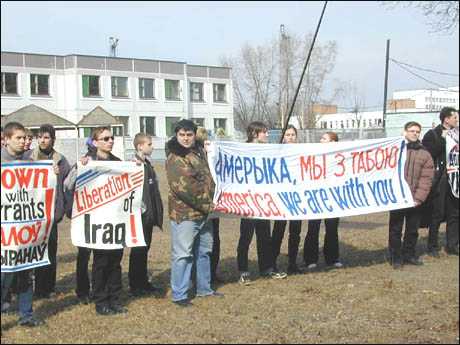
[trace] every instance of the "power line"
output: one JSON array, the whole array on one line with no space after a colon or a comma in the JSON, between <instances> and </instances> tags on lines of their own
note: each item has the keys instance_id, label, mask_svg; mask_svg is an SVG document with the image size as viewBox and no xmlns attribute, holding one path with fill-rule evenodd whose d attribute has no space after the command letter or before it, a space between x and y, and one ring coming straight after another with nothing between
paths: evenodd
<instances>
[{"instance_id":1,"label":"power line","mask_svg":"<svg viewBox=\"0 0 460 345\"><path fill-rule=\"evenodd\" d=\"M459 74L455 74L451 73L441 72L433 70L420 67L409 64L404 62L398 61L392 58L389 59L392 60L392 61L410 67L420 70L428 72L435 73L442 75L457 77L459 77Z\"/></svg>"},{"instance_id":2,"label":"power line","mask_svg":"<svg viewBox=\"0 0 460 345\"><path fill-rule=\"evenodd\" d=\"M396 63L399 67L403 69L409 73L427 82L433 85L435 85L441 88L446 88L446 87L442 85L435 82L429 80L419 75L405 67L398 62L392 59L389 59L393 61L392 62Z\"/></svg>"}]
</instances>

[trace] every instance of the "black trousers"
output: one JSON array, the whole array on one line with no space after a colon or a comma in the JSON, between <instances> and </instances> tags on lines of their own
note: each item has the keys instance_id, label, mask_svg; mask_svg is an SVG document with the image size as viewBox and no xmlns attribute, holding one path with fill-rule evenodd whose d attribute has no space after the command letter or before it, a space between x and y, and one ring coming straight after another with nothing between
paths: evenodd
<instances>
[{"instance_id":1,"label":"black trousers","mask_svg":"<svg viewBox=\"0 0 460 345\"><path fill-rule=\"evenodd\" d=\"M339 251L338 230L339 218L332 218L328 219L324 219L326 230L323 252L325 257L325 261L327 265L331 265L339 260ZM308 228L304 243L304 260L306 265L318 262L319 254L319 236L321 220L310 220L308 223Z\"/></svg>"},{"instance_id":2,"label":"black trousers","mask_svg":"<svg viewBox=\"0 0 460 345\"><path fill-rule=\"evenodd\" d=\"M145 238L146 246L144 247L135 247L131 248L129 263L129 271L128 275L129 279L129 285L132 290L141 289L145 288L148 283L148 252L151 246L152 237L153 225L152 223L147 223L143 220L142 222L143 226L144 240Z\"/></svg>"},{"instance_id":3,"label":"black trousers","mask_svg":"<svg viewBox=\"0 0 460 345\"><path fill-rule=\"evenodd\" d=\"M259 270L261 273L265 273L274 268L273 254L270 230L270 220L250 219L241 218L240 227L240 236L237 251L237 258L238 268L240 272L248 272L248 254L250 245L255 231L257 238L257 250Z\"/></svg>"},{"instance_id":4,"label":"black trousers","mask_svg":"<svg viewBox=\"0 0 460 345\"><path fill-rule=\"evenodd\" d=\"M458 248L459 238L459 199L455 198L452 192L447 178L447 174L444 173L439 180L438 192L433 199L433 214L431 223L429 227L428 246L428 250L439 250L439 228L441 223L445 219L447 223L446 230L446 249L451 250Z\"/></svg>"},{"instance_id":5,"label":"black trousers","mask_svg":"<svg viewBox=\"0 0 460 345\"><path fill-rule=\"evenodd\" d=\"M58 235L57 224L55 223L52 227L50 232L48 244L48 254L50 262L50 265L41 267L35 269L35 291L34 291L36 295L47 295L55 291L56 280L57 258Z\"/></svg>"},{"instance_id":6,"label":"black trousers","mask_svg":"<svg viewBox=\"0 0 460 345\"><path fill-rule=\"evenodd\" d=\"M295 267L296 265L297 257L298 253L300 240L301 226L302 222L299 220L289 221L289 234L288 247L289 267ZM275 264L280 253L281 246L285 231L285 229L288 221L283 220L275 221L272 235L273 257Z\"/></svg>"},{"instance_id":7,"label":"black trousers","mask_svg":"<svg viewBox=\"0 0 460 345\"><path fill-rule=\"evenodd\" d=\"M214 281L217 275L217 267L219 262L220 256L220 237L219 233L220 221L219 217L218 218L212 219L213 237L213 244L212 251L210 259L211 263L211 280Z\"/></svg>"},{"instance_id":8,"label":"black trousers","mask_svg":"<svg viewBox=\"0 0 460 345\"><path fill-rule=\"evenodd\" d=\"M392 261L399 261L404 258L415 258L415 252L418 236L418 230L420 225L421 217L420 207L412 208L396 210L390 212L389 229L389 250ZM404 221L406 222L403 242L402 239L402 232Z\"/></svg>"},{"instance_id":9,"label":"black trousers","mask_svg":"<svg viewBox=\"0 0 460 345\"><path fill-rule=\"evenodd\" d=\"M123 249L118 249L114 250L93 250L93 259L94 295L94 299L96 306L111 306L119 304L119 297L122 289L121 262L123 255Z\"/></svg>"},{"instance_id":10,"label":"black trousers","mask_svg":"<svg viewBox=\"0 0 460 345\"><path fill-rule=\"evenodd\" d=\"M77 279L76 293L78 297L89 297L91 285L90 284L88 268L89 261L92 250L88 248L78 247L78 250L76 266L76 281ZM92 285L94 289L94 272L92 275ZM94 271L94 263L93 265L93 273Z\"/></svg>"}]
</instances>

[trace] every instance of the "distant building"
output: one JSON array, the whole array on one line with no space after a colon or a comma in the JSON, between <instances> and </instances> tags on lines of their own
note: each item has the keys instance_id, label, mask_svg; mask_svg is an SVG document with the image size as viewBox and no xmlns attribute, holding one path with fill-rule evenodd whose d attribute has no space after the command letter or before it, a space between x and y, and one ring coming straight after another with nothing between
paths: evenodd
<instances>
[{"instance_id":1,"label":"distant building","mask_svg":"<svg viewBox=\"0 0 460 345\"><path fill-rule=\"evenodd\" d=\"M458 109L459 107L459 86L446 88L432 89L402 90L393 92L393 99L388 102L395 102L396 106L398 101L402 102L395 108L402 109L399 105L409 105L402 101L411 100L415 102L415 105L407 108L417 109L419 111L433 111L440 110L444 107L449 106ZM389 106L387 111L393 110L393 107Z\"/></svg>"},{"instance_id":2,"label":"distant building","mask_svg":"<svg viewBox=\"0 0 460 345\"><path fill-rule=\"evenodd\" d=\"M62 56L12 52L1 52L1 115L7 115L31 105L54 114L78 126L81 136L88 136L92 128L88 116L95 119L102 114L114 117L123 127L114 128L114 135L132 137L140 130L156 137L156 142L162 142L173 133L174 123L183 118L193 119L197 124L213 132L222 127L228 137L234 134L233 107L233 89L230 68L209 66L191 65L181 62L128 58L76 55L77 54ZM58 131L61 137L75 136L77 131Z\"/></svg>"}]
</instances>

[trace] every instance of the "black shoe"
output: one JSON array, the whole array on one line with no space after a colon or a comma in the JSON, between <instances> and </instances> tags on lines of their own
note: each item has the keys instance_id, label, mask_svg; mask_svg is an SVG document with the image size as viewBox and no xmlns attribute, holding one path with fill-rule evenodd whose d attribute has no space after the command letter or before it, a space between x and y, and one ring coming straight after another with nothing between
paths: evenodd
<instances>
[{"instance_id":1,"label":"black shoe","mask_svg":"<svg viewBox=\"0 0 460 345\"><path fill-rule=\"evenodd\" d=\"M446 246L445 250L448 255L454 255L459 256L459 248L447 248Z\"/></svg>"},{"instance_id":2,"label":"black shoe","mask_svg":"<svg viewBox=\"0 0 460 345\"><path fill-rule=\"evenodd\" d=\"M124 314L128 312L128 309L123 307L120 305L111 305L110 308L114 314Z\"/></svg>"},{"instance_id":3,"label":"black shoe","mask_svg":"<svg viewBox=\"0 0 460 345\"><path fill-rule=\"evenodd\" d=\"M390 262L391 266L396 270L401 269L402 267L402 260L398 257L396 258L392 258Z\"/></svg>"},{"instance_id":4,"label":"black shoe","mask_svg":"<svg viewBox=\"0 0 460 345\"><path fill-rule=\"evenodd\" d=\"M18 323L20 326L29 327L36 327L44 324L44 321L42 320L38 320L32 317L27 317L19 320Z\"/></svg>"},{"instance_id":5,"label":"black shoe","mask_svg":"<svg viewBox=\"0 0 460 345\"><path fill-rule=\"evenodd\" d=\"M404 262L404 264L419 266L423 265L424 263L419 258L411 257L409 258L405 258L403 262Z\"/></svg>"},{"instance_id":6,"label":"black shoe","mask_svg":"<svg viewBox=\"0 0 460 345\"><path fill-rule=\"evenodd\" d=\"M78 300L79 304L87 305L90 304L90 300L89 296L78 296Z\"/></svg>"},{"instance_id":7,"label":"black shoe","mask_svg":"<svg viewBox=\"0 0 460 345\"><path fill-rule=\"evenodd\" d=\"M287 270L287 274L290 275L295 275L302 274L305 272L297 266L289 266Z\"/></svg>"},{"instance_id":8,"label":"black shoe","mask_svg":"<svg viewBox=\"0 0 460 345\"><path fill-rule=\"evenodd\" d=\"M184 300L174 301L173 302L173 303L182 308L190 307L194 305L190 302L190 300L188 299L182 299Z\"/></svg>"},{"instance_id":9,"label":"black shoe","mask_svg":"<svg viewBox=\"0 0 460 345\"><path fill-rule=\"evenodd\" d=\"M114 311L108 306L104 306L96 305L96 313L99 315L107 316L108 315L113 315L114 313Z\"/></svg>"},{"instance_id":10,"label":"black shoe","mask_svg":"<svg viewBox=\"0 0 460 345\"><path fill-rule=\"evenodd\" d=\"M440 256L439 251L436 249L431 249L433 250L429 250L427 254L432 257L435 258L439 258Z\"/></svg>"}]
</instances>

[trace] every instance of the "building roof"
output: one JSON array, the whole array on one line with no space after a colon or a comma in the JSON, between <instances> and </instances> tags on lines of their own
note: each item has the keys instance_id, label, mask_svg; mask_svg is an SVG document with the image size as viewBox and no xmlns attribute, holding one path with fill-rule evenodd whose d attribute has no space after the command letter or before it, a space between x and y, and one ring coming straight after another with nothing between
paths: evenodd
<instances>
[{"instance_id":1,"label":"building roof","mask_svg":"<svg viewBox=\"0 0 460 345\"><path fill-rule=\"evenodd\" d=\"M114 116L99 106L98 106L84 116L77 124L78 127L84 127L105 126L113 126L122 125Z\"/></svg>"},{"instance_id":2,"label":"building roof","mask_svg":"<svg viewBox=\"0 0 460 345\"><path fill-rule=\"evenodd\" d=\"M57 128L76 128L75 124L43 108L37 106L33 104L29 105L21 108L7 115L2 117L1 121L3 126L10 122L17 122L21 123L24 127L31 128L39 128L43 124L50 124Z\"/></svg>"}]
</instances>

